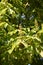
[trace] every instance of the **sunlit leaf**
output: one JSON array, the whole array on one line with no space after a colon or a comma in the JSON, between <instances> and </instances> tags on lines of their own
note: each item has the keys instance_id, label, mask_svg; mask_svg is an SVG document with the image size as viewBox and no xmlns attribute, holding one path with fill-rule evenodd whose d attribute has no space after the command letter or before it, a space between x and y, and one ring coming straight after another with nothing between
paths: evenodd
<instances>
[{"instance_id":1,"label":"sunlit leaf","mask_svg":"<svg viewBox=\"0 0 43 65\"><path fill-rule=\"evenodd\" d=\"M12 43L12 45L11 49L8 50L8 53L11 54L13 52L14 48L18 46L20 44L21 40L20 39L18 40L17 41Z\"/></svg>"},{"instance_id":2,"label":"sunlit leaf","mask_svg":"<svg viewBox=\"0 0 43 65\"><path fill-rule=\"evenodd\" d=\"M6 8L1 11L0 12L0 16L6 13L7 8Z\"/></svg>"}]
</instances>

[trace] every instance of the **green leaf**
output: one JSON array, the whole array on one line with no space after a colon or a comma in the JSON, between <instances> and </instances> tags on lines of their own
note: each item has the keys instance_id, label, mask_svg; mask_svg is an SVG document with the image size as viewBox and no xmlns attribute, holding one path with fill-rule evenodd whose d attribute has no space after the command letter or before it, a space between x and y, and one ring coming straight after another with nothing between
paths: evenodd
<instances>
[{"instance_id":1,"label":"green leaf","mask_svg":"<svg viewBox=\"0 0 43 65\"><path fill-rule=\"evenodd\" d=\"M6 8L1 11L0 12L0 16L6 13L7 8Z\"/></svg>"},{"instance_id":2,"label":"green leaf","mask_svg":"<svg viewBox=\"0 0 43 65\"><path fill-rule=\"evenodd\" d=\"M19 39L17 40L15 41L17 42L13 42L12 45L11 49L8 50L8 53L11 54L13 52L14 48L15 48L20 44L21 40Z\"/></svg>"}]
</instances>

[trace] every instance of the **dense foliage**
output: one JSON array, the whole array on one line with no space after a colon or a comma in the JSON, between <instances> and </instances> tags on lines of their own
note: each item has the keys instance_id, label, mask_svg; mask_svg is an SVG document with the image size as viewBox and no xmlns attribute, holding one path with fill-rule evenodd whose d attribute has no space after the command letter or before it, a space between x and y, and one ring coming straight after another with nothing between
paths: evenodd
<instances>
[{"instance_id":1,"label":"dense foliage","mask_svg":"<svg viewBox=\"0 0 43 65\"><path fill-rule=\"evenodd\" d=\"M41 50L43 50L43 0L0 0L0 59L1 57L0 65L28 65L28 63L32 63L34 59L35 60L37 64L37 56L39 60Z\"/></svg>"}]
</instances>

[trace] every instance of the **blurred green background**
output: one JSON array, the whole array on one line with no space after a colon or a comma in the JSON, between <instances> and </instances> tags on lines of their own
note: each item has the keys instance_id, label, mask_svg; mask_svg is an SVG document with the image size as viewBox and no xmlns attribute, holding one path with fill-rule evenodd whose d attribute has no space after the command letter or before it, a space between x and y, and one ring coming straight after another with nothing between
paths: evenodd
<instances>
[{"instance_id":1,"label":"blurred green background","mask_svg":"<svg viewBox=\"0 0 43 65\"><path fill-rule=\"evenodd\" d=\"M36 65L43 65L43 54L40 53L43 52L43 0L0 0L0 59L1 57L0 65L29 65L27 64Z\"/></svg>"}]
</instances>

